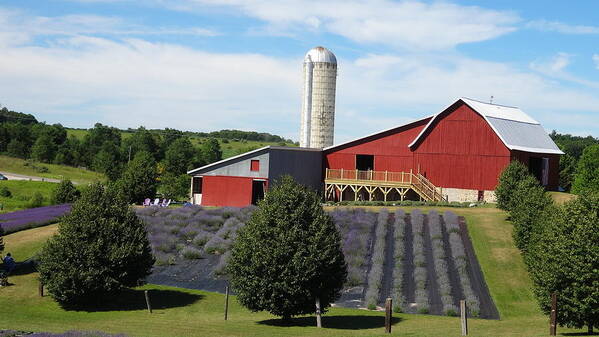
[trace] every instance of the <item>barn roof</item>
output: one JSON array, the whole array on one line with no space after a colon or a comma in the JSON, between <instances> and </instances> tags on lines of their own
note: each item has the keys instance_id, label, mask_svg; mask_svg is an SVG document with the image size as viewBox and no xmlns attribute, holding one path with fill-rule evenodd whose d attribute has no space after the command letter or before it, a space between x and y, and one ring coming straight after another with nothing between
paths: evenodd
<instances>
[{"instance_id":1,"label":"barn roof","mask_svg":"<svg viewBox=\"0 0 599 337\"><path fill-rule=\"evenodd\" d=\"M489 125L505 145L508 149L535 153L558 154L564 154L553 141L538 122L518 108L482 102L467 98L461 98L449 106L462 101L484 118ZM416 138L408 145L411 147L418 143L432 126L435 121L448 109L446 108L434 116Z\"/></svg>"},{"instance_id":2,"label":"barn roof","mask_svg":"<svg viewBox=\"0 0 599 337\"><path fill-rule=\"evenodd\" d=\"M194 169L187 172L187 174L191 174L203 172L208 169L212 169L239 159L252 157L257 154L263 152L267 152L272 149L272 150L297 151L321 151L320 149L314 148L297 147L275 146L271 146L269 145L247 152L234 156Z\"/></svg>"}]
</instances>

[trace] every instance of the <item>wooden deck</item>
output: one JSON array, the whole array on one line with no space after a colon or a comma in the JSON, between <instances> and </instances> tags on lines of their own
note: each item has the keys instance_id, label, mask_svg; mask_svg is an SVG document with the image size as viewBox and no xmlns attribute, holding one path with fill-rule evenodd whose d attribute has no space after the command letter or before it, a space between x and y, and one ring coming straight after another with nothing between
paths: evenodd
<instances>
[{"instance_id":1,"label":"wooden deck","mask_svg":"<svg viewBox=\"0 0 599 337\"><path fill-rule=\"evenodd\" d=\"M349 188L354 194L354 200L358 200L363 189L368 195L368 200L373 201L379 191L383 197L383 201L388 201L388 195L395 190L399 195L402 202L409 190L413 190L422 200L431 201L447 201L442 193L442 189L435 186L422 175L411 172L369 171L334 169L326 169L325 182L325 196L326 200L335 200L339 194L339 201L343 201L343 192Z\"/></svg>"}]
</instances>

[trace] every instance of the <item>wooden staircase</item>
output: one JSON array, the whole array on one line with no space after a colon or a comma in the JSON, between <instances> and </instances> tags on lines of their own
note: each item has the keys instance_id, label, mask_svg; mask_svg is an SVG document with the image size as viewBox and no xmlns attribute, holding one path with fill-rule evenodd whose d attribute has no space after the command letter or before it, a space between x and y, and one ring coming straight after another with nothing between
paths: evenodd
<instances>
[{"instance_id":1,"label":"wooden staircase","mask_svg":"<svg viewBox=\"0 0 599 337\"><path fill-rule=\"evenodd\" d=\"M397 191L403 201L407 191L412 190L419 195L422 200L431 201L447 201L447 199L442 193L442 188L438 188L427 179L419 173L415 174L412 172L366 171L337 169L328 169L327 167L325 177L325 198L328 200L334 199L336 191L344 192L348 188L354 192L356 200L362 189L366 191L369 196L369 200L372 200L378 189L384 196L384 201L387 201L387 195L393 190Z\"/></svg>"}]
</instances>

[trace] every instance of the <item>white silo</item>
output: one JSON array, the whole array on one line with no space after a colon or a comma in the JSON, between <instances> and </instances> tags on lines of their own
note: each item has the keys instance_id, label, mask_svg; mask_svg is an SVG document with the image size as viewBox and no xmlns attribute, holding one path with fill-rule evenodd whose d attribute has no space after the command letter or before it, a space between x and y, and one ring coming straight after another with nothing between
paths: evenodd
<instances>
[{"instance_id":1,"label":"white silo","mask_svg":"<svg viewBox=\"0 0 599 337\"><path fill-rule=\"evenodd\" d=\"M337 69L337 61L335 55L324 47L319 46L309 50L305 57L303 65L304 75L304 82L302 106L300 137L300 147L323 148L333 145L334 131L335 97Z\"/></svg>"}]
</instances>

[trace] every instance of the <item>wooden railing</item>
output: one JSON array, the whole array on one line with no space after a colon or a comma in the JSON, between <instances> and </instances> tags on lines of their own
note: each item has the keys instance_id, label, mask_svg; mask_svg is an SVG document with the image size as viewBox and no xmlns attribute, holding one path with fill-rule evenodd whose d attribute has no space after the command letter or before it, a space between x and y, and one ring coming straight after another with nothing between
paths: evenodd
<instances>
[{"instance_id":1,"label":"wooden railing","mask_svg":"<svg viewBox=\"0 0 599 337\"><path fill-rule=\"evenodd\" d=\"M373 171L371 170L366 171L358 170L334 169L326 168L325 180L343 180L361 182L386 183L393 183L405 185L412 188L426 199L434 201L440 201L445 200L441 190L435 186L425 177L418 173L414 174L412 171L408 172Z\"/></svg>"}]
</instances>

